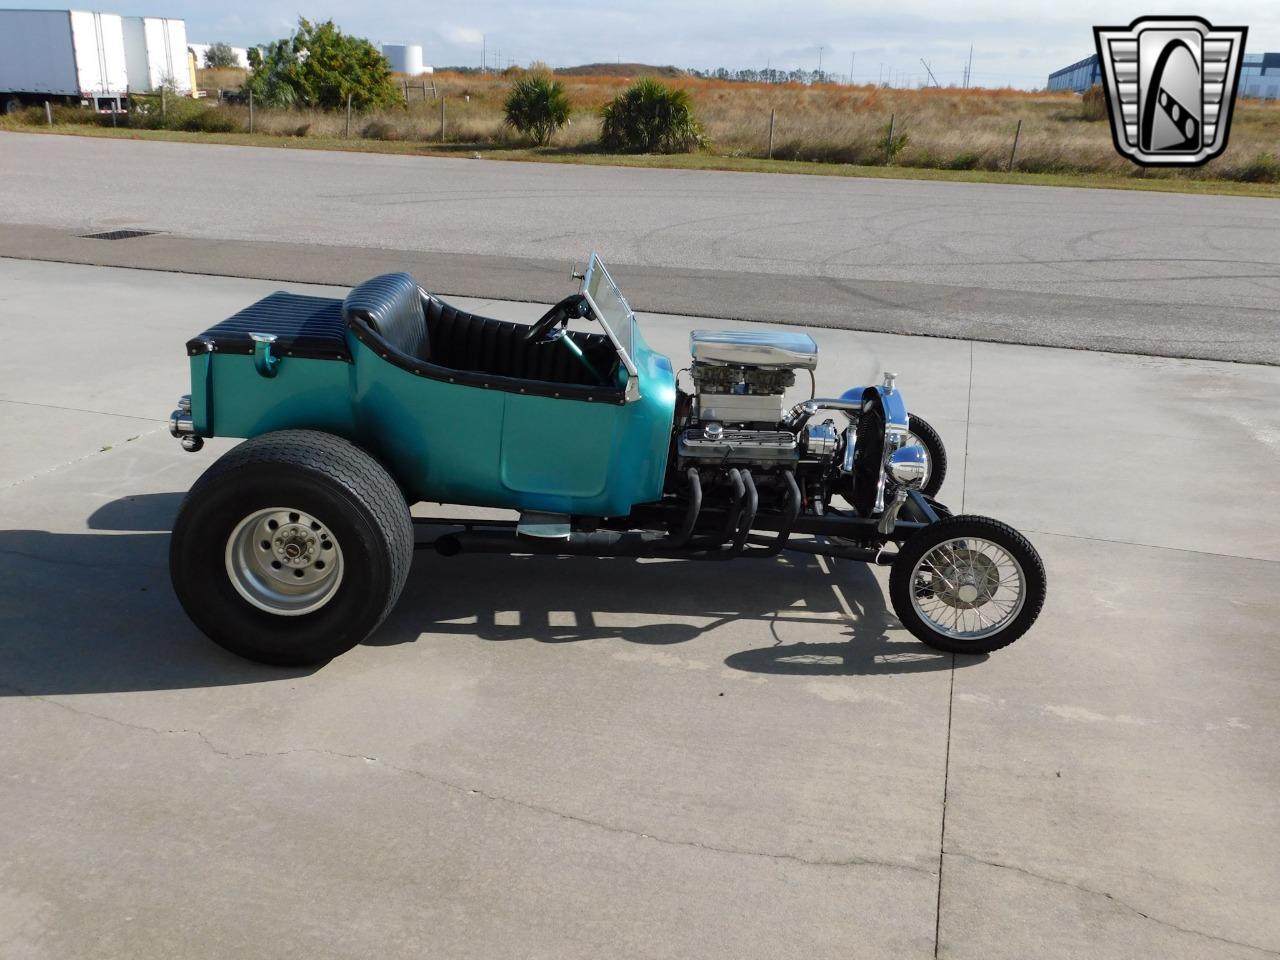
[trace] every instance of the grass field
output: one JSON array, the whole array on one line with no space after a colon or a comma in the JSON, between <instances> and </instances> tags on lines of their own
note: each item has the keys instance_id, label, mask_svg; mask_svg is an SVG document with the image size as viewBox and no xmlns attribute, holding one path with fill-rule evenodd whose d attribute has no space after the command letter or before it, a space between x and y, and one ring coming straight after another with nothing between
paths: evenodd
<instances>
[{"instance_id":1,"label":"grass field","mask_svg":"<svg viewBox=\"0 0 1280 960\"><path fill-rule=\"evenodd\" d=\"M215 142L469 156L476 153L493 158L654 166L1020 182L1280 196L1280 103L1239 102L1226 154L1200 169L1146 172L1116 154L1105 114L1073 95L985 89L887 89L870 86L752 84L684 77L664 79L688 90L711 143L702 153L672 156L616 156L598 152L599 108L628 84L624 76L561 76L574 107L571 123L557 134L550 148L532 149L503 124L502 104L511 80L502 76L437 73L425 96L413 89L405 107L352 117L349 137L344 113L256 109L250 135L248 107L172 101L164 123L154 115L144 124L162 129L110 129L109 118L86 119L79 111L57 110L55 130L79 133L209 140ZM45 113L39 108L0 119L0 128L42 128ZM232 87L238 82L237 71L209 71L200 79L203 88ZM770 113L773 117L773 150L769 160ZM441 101L446 127L441 138ZM888 140L891 117L894 137Z\"/></svg>"}]
</instances>

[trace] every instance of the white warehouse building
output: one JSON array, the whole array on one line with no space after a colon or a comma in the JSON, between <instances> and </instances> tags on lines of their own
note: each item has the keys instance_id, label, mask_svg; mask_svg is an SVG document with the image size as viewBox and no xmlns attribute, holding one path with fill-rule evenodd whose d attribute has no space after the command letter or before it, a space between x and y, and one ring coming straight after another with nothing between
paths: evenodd
<instances>
[{"instance_id":1,"label":"white warehouse building","mask_svg":"<svg viewBox=\"0 0 1280 960\"><path fill-rule=\"evenodd\" d=\"M198 67L204 68L208 66L207 59L208 52L212 44L206 43L189 43L188 46L195 56ZM249 69L248 48L242 47L230 47L235 60L235 64L242 69Z\"/></svg>"}]
</instances>

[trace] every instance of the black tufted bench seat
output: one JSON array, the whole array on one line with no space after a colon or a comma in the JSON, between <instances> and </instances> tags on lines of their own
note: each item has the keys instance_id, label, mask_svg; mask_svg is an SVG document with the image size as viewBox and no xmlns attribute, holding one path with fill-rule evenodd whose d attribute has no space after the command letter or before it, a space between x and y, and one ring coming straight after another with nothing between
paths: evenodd
<instances>
[{"instance_id":1,"label":"black tufted bench seat","mask_svg":"<svg viewBox=\"0 0 1280 960\"><path fill-rule=\"evenodd\" d=\"M414 361L438 367L517 380L596 387L601 384L562 343L526 343L528 325L482 317L456 308L421 289L414 278L405 272L377 276L353 288L343 302L343 317L349 325L354 320L411 365ZM603 378L609 378L618 359L606 335L573 331L568 334Z\"/></svg>"}]
</instances>

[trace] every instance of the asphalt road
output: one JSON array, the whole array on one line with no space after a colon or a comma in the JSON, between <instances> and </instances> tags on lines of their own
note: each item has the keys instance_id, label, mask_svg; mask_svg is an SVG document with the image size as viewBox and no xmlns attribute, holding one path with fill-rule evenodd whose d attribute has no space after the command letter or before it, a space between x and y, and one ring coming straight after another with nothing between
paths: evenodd
<instances>
[{"instance_id":1,"label":"asphalt road","mask_svg":"<svg viewBox=\"0 0 1280 960\"><path fill-rule=\"evenodd\" d=\"M0 730L0 956L19 960L221 958L575 958L1107 960L1260 960L1280 953L1277 599L1280 369L819 329L821 393L892 366L912 409L935 422L952 454L943 498L954 507L1004 518L1029 534L1049 568L1049 601L1033 632L989 658L941 656L911 639L885 604L886 570L796 556L721 564L418 554L400 605L371 641L318 670L280 671L242 662L206 642L185 619L167 583L168 532L183 492L232 440L214 440L198 455L183 454L161 420L188 385L184 340L279 283L0 259ZM698 318L643 315L647 340L678 359ZM533 320L535 304L467 303L507 319Z\"/></svg>"},{"instance_id":2,"label":"asphalt road","mask_svg":"<svg viewBox=\"0 0 1280 960\"><path fill-rule=\"evenodd\" d=\"M568 266L594 248L616 266L638 308L678 313L1173 356L1280 363L1280 203L1276 200L1041 187L636 169L0 134L0 254L338 283L354 283L353 264L370 271L392 264L416 266L420 283L444 293L524 299L553 298L566 290ZM76 240L74 234L120 226L163 231L164 237L115 243Z\"/></svg>"}]
</instances>

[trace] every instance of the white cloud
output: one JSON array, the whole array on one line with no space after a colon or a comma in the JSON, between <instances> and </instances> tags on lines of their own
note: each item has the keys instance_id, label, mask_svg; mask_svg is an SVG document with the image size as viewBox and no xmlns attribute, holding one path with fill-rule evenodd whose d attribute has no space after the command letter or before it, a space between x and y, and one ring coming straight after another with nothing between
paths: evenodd
<instances>
[{"instance_id":1,"label":"white cloud","mask_svg":"<svg viewBox=\"0 0 1280 960\"><path fill-rule=\"evenodd\" d=\"M484 41L484 32L473 27L450 26L443 29L443 37L451 44L468 47L480 47Z\"/></svg>"}]
</instances>

